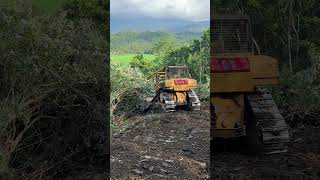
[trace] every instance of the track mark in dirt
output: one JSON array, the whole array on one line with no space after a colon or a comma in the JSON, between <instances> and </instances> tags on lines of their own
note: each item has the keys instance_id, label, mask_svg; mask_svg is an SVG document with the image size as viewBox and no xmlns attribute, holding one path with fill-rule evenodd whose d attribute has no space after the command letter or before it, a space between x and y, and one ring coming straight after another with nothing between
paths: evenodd
<instances>
[{"instance_id":1,"label":"track mark in dirt","mask_svg":"<svg viewBox=\"0 0 320 180\"><path fill-rule=\"evenodd\" d=\"M210 119L208 106L205 102L201 111L179 111L171 113L150 113L143 116L137 116L129 120L135 125L128 128L123 132L115 134L112 141L111 148L111 176L120 179L126 179L133 176L142 176L151 179L209 179L210 144Z\"/></svg>"}]
</instances>

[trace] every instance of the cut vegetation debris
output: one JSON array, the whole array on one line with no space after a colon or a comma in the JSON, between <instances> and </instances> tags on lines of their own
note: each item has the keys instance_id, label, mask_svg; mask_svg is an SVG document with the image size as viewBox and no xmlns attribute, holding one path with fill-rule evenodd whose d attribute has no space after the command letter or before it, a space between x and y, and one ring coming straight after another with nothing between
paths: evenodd
<instances>
[{"instance_id":1,"label":"cut vegetation debris","mask_svg":"<svg viewBox=\"0 0 320 180\"><path fill-rule=\"evenodd\" d=\"M32 16L28 13L30 9L18 13L13 10L8 10L0 12L0 25L2 33L0 37L1 46L0 51L0 165L0 179L63 179L69 176L86 176L106 173L106 164L108 157L108 152L106 146L108 142L105 119L108 110L106 97L109 93L107 89L107 66L102 62L106 57L106 49L108 49L108 41L97 28L95 23L89 18L71 19L65 11L53 16Z\"/></svg>"}]
</instances>

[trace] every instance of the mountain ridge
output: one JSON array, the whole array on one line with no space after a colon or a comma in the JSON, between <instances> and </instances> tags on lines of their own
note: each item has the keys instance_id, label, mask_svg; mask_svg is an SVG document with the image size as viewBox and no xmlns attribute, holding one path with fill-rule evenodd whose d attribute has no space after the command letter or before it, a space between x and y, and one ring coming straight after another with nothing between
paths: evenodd
<instances>
[{"instance_id":1,"label":"mountain ridge","mask_svg":"<svg viewBox=\"0 0 320 180\"><path fill-rule=\"evenodd\" d=\"M111 16L110 23L110 29L111 33L123 32L127 31L134 32L143 32L148 31L155 32L159 31L170 32L178 33L185 32L202 32L209 27L210 22L208 21L196 21L198 22L182 20L174 19L158 19L148 18L130 19L112 18Z\"/></svg>"}]
</instances>

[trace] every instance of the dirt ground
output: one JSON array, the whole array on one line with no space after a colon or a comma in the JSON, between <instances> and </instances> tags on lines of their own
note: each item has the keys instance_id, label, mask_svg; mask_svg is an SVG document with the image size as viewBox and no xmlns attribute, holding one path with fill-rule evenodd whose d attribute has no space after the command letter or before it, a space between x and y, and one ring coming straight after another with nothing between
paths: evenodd
<instances>
[{"instance_id":1,"label":"dirt ground","mask_svg":"<svg viewBox=\"0 0 320 180\"><path fill-rule=\"evenodd\" d=\"M201 111L185 111L181 110L176 112L168 113L164 113L160 112L156 113L151 112L142 116L137 116L129 120L132 124L122 133L117 132L113 136L111 147L111 176L115 179L127 179L133 176L140 176L146 179L209 179L210 143L210 113L207 105L204 105Z\"/></svg>"},{"instance_id":2,"label":"dirt ground","mask_svg":"<svg viewBox=\"0 0 320 180\"><path fill-rule=\"evenodd\" d=\"M213 154L211 157L211 179L218 180L230 179L239 180L267 180L271 179L280 180L316 180L320 179L320 128L312 127L301 127L299 128L291 129L291 142L289 146L289 150L287 153L261 156L260 157L254 156L249 156L233 153L227 153Z\"/></svg>"},{"instance_id":3,"label":"dirt ground","mask_svg":"<svg viewBox=\"0 0 320 180\"><path fill-rule=\"evenodd\" d=\"M289 152L281 154L260 156L253 156L243 155L236 153L215 153L210 155L210 115L208 103L203 103L202 111L196 112L183 110L172 113L153 112L131 118L125 130L120 132L114 132L111 145L111 179L130 179L134 177L140 176L146 179L205 179L222 180L226 179L243 180L251 179L255 180L266 179L279 179L307 180L320 179L320 128L308 126L290 129L291 137L291 142L289 146Z\"/></svg>"}]
</instances>

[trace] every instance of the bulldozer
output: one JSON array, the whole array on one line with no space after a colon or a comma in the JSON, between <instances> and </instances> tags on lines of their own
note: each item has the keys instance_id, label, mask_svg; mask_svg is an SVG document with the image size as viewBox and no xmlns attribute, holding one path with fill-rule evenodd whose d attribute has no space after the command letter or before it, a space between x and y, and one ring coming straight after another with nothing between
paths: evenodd
<instances>
[{"instance_id":1,"label":"bulldozer","mask_svg":"<svg viewBox=\"0 0 320 180\"><path fill-rule=\"evenodd\" d=\"M241 144L246 147L253 153L258 153L269 154L285 152L288 150L287 145L289 141L289 134L287 125L283 117L280 113L275 103L271 94L270 87L279 84L279 78L278 61L274 58L267 56L253 53L255 49L259 49L257 44L252 38L250 20L248 16L244 15L213 15L210 24L211 35L210 69L210 105L212 118L211 121L211 136L214 143L221 145L221 142L229 141L237 139L245 140L245 144Z\"/></svg>"},{"instance_id":2,"label":"bulldozer","mask_svg":"<svg viewBox=\"0 0 320 180\"><path fill-rule=\"evenodd\" d=\"M156 94L151 100L147 100L148 102L145 111L149 110L152 106L158 103L162 108L166 112L174 112L177 107L184 107L190 110L200 110L201 104L199 99L194 89L197 88L197 81L191 77L188 66L183 66L168 66L154 73L152 77L154 78L155 83L155 87L154 87Z\"/></svg>"}]
</instances>

